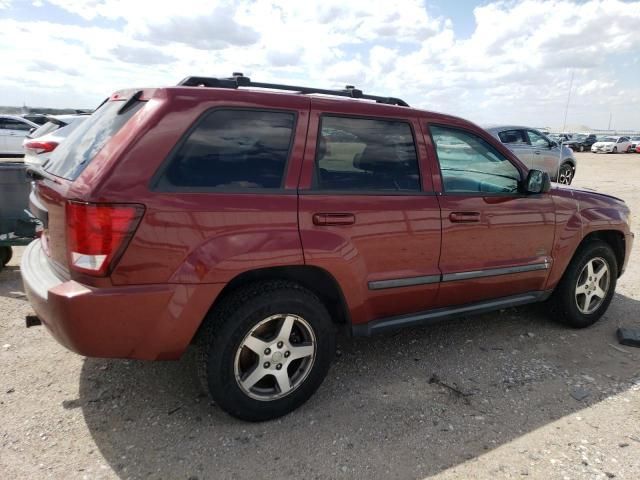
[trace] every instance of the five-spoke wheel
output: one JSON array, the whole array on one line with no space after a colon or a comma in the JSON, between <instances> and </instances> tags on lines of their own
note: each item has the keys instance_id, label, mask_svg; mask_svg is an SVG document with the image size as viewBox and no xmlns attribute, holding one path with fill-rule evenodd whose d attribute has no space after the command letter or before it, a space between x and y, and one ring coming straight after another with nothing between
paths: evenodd
<instances>
[{"instance_id":1,"label":"five-spoke wheel","mask_svg":"<svg viewBox=\"0 0 640 480\"><path fill-rule=\"evenodd\" d=\"M605 299L609 288L610 277L608 264L603 258L597 257L589 260L583 268L576 284L575 297L579 311L584 314L590 314L597 310Z\"/></svg>"}]
</instances>

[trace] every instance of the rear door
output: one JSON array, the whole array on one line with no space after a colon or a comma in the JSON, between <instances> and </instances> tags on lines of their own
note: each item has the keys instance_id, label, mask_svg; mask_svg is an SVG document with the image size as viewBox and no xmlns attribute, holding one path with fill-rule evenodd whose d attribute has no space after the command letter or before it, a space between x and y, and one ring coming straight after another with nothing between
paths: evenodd
<instances>
[{"instance_id":1,"label":"rear door","mask_svg":"<svg viewBox=\"0 0 640 480\"><path fill-rule=\"evenodd\" d=\"M444 307L539 291L543 290L551 263L551 253L554 235L555 212L553 202L549 194L526 195L519 192L518 185L522 174L516 166L478 133L459 126L433 124L428 127L434 147L433 151L435 166L439 171L435 180L441 209L443 230L440 266L443 275L438 298L438 306ZM465 146L452 153L447 147L454 142Z\"/></svg>"},{"instance_id":2,"label":"rear door","mask_svg":"<svg viewBox=\"0 0 640 480\"><path fill-rule=\"evenodd\" d=\"M308 136L299 191L299 224L306 264L320 267L332 274L342 288L352 315L352 324L358 324L374 319L430 309L435 304L440 276L438 261L440 250L440 212L425 161L425 146L416 118L405 116L408 110L395 107L358 103L358 114L353 114L354 102L313 99Z\"/></svg>"},{"instance_id":3,"label":"rear door","mask_svg":"<svg viewBox=\"0 0 640 480\"><path fill-rule=\"evenodd\" d=\"M523 129L511 129L499 132L498 135L502 143L506 145L528 168L533 168L534 156L533 150L528 140L528 137Z\"/></svg>"}]
</instances>

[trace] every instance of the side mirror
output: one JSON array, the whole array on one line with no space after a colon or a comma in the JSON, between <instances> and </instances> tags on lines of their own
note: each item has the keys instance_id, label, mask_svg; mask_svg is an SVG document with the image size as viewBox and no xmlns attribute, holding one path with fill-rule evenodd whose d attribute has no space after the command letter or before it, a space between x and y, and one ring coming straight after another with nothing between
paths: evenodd
<instances>
[{"instance_id":1,"label":"side mirror","mask_svg":"<svg viewBox=\"0 0 640 480\"><path fill-rule=\"evenodd\" d=\"M525 192L534 194L541 193L545 193L549 191L551 187L551 183L550 178L548 173L539 170L531 169L528 174L525 185Z\"/></svg>"}]
</instances>

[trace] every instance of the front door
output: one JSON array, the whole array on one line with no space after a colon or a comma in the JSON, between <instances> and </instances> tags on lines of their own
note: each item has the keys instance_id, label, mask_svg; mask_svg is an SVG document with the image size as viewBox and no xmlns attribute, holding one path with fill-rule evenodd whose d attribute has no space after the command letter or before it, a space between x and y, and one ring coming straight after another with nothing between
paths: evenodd
<instances>
[{"instance_id":1,"label":"front door","mask_svg":"<svg viewBox=\"0 0 640 480\"><path fill-rule=\"evenodd\" d=\"M561 160L561 153L562 145L558 145L552 146L551 142L544 136L540 133L534 130L528 129L527 134L531 145L532 151L533 162L530 168L538 169L549 173L551 179L556 180Z\"/></svg>"},{"instance_id":2,"label":"front door","mask_svg":"<svg viewBox=\"0 0 640 480\"><path fill-rule=\"evenodd\" d=\"M439 265L443 275L438 297L438 306L455 305L543 290L552 261L551 254L554 235L555 215L553 201L548 194L527 195L519 192L521 174L514 164L477 133L444 125L429 125L441 179L439 198L443 231L441 256Z\"/></svg>"},{"instance_id":3,"label":"front door","mask_svg":"<svg viewBox=\"0 0 640 480\"><path fill-rule=\"evenodd\" d=\"M370 117L364 104L358 116L349 113L350 102L329 102L313 98L308 137L299 192L299 226L306 264L319 267L331 274L342 288L354 325L375 319L426 310L434 307L440 278L438 260L440 252L440 213L437 199L431 187L431 174L422 167L426 162L426 150L419 123L413 118L392 119L380 116L380 106L372 104Z\"/></svg>"}]
</instances>

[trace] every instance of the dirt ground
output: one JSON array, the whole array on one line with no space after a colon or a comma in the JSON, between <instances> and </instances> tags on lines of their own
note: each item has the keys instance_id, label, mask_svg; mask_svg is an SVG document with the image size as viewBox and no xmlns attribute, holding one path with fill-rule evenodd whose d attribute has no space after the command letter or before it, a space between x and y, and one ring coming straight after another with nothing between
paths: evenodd
<instances>
[{"instance_id":1,"label":"dirt ground","mask_svg":"<svg viewBox=\"0 0 640 480\"><path fill-rule=\"evenodd\" d=\"M18 266L21 251L0 275L0 478L129 479L334 479L476 479L514 478L557 479L640 478L640 349L618 346L614 333L619 325L640 327L640 246L637 242L628 271L619 282L616 297L604 318L594 327L574 332L547 319L544 306L524 307L374 338L342 339L339 354L323 386L307 404L289 416L270 423L250 424L233 419L209 403L198 388L192 353L173 363L85 359L60 347L43 328L24 329L24 316L31 311L22 291ZM634 211L634 227L640 226L640 155L597 155L577 154L579 164L575 184L624 197Z\"/></svg>"}]
</instances>

